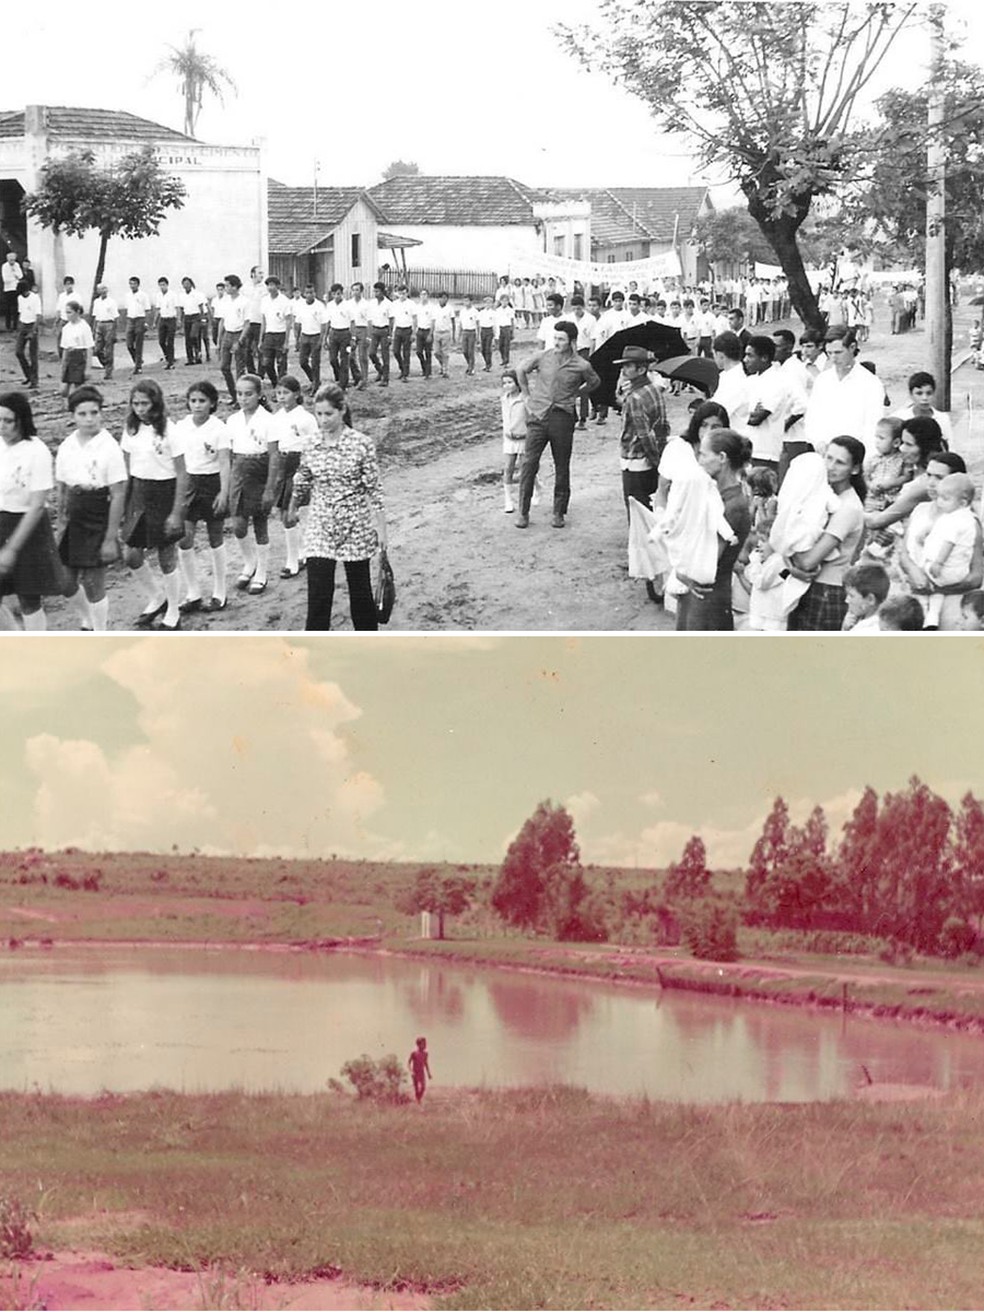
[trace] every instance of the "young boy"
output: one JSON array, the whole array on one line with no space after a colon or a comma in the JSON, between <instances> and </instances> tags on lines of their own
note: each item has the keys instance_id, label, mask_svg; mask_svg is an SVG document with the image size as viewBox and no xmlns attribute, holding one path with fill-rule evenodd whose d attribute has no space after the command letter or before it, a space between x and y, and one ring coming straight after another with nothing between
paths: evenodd
<instances>
[{"instance_id":1,"label":"young boy","mask_svg":"<svg viewBox=\"0 0 984 1312\"><path fill-rule=\"evenodd\" d=\"M887 599L878 610L879 632L909 631L918 632L922 631L924 626L924 614L922 606L916 597L901 595Z\"/></svg>"},{"instance_id":2,"label":"young boy","mask_svg":"<svg viewBox=\"0 0 984 1312\"><path fill-rule=\"evenodd\" d=\"M881 632L878 616L879 609L888 597L890 583L888 572L878 563L861 563L850 568L844 573L844 584L847 606L847 613L842 627L843 631L858 635Z\"/></svg>"},{"instance_id":3,"label":"young boy","mask_svg":"<svg viewBox=\"0 0 984 1312\"><path fill-rule=\"evenodd\" d=\"M480 336L480 348L484 363L484 372L491 372L493 355L493 345L495 338L497 321L494 303L492 296L486 296L478 313L478 324Z\"/></svg>"},{"instance_id":4,"label":"young boy","mask_svg":"<svg viewBox=\"0 0 984 1312\"><path fill-rule=\"evenodd\" d=\"M960 620L960 628L964 631L984 631L984 590L974 590L964 594L961 599Z\"/></svg>"},{"instance_id":5,"label":"young boy","mask_svg":"<svg viewBox=\"0 0 984 1312\"><path fill-rule=\"evenodd\" d=\"M939 425L948 449L952 447L952 429L949 415L935 408L936 382L932 374L924 371L917 371L908 378L908 386L910 397L910 404L895 411L894 415L904 420L915 417L930 417L935 419Z\"/></svg>"},{"instance_id":6,"label":"young boy","mask_svg":"<svg viewBox=\"0 0 984 1312\"><path fill-rule=\"evenodd\" d=\"M455 323L456 315L454 307L450 305L447 291L441 290L438 294L438 305L434 313L434 354L439 366L440 377L448 378L451 352L455 336Z\"/></svg>"},{"instance_id":7,"label":"young boy","mask_svg":"<svg viewBox=\"0 0 984 1312\"><path fill-rule=\"evenodd\" d=\"M146 319L152 310L149 298L145 292L141 290L140 277L132 276L128 280L129 290L125 304L127 321L126 334L126 345L133 364L132 377L141 374L143 363L143 347L146 330Z\"/></svg>"},{"instance_id":8,"label":"young boy","mask_svg":"<svg viewBox=\"0 0 984 1312\"><path fill-rule=\"evenodd\" d=\"M24 385L35 391L39 387L39 333L42 307L40 298L24 278L18 284L17 291L18 325L15 354L24 374Z\"/></svg>"},{"instance_id":9,"label":"young boy","mask_svg":"<svg viewBox=\"0 0 984 1312\"><path fill-rule=\"evenodd\" d=\"M465 359L466 367L465 373L470 376L474 373L476 349L476 341L478 325L478 311L474 308L472 295L465 295L463 305L459 313L458 322L461 335L461 349Z\"/></svg>"},{"instance_id":10,"label":"young boy","mask_svg":"<svg viewBox=\"0 0 984 1312\"><path fill-rule=\"evenodd\" d=\"M408 1063L411 1073L416 1101L420 1104L425 1092L427 1078L433 1079L430 1069L425 1037L417 1037L416 1046L410 1055Z\"/></svg>"},{"instance_id":11,"label":"young boy","mask_svg":"<svg viewBox=\"0 0 984 1312\"><path fill-rule=\"evenodd\" d=\"M69 319L66 308L68 300L80 299L75 290L75 278L69 275L63 279L63 291L59 294L56 304L56 313L58 321L57 328L57 335L60 339L61 330ZM60 345L59 347L59 359L61 358Z\"/></svg>"},{"instance_id":12,"label":"young boy","mask_svg":"<svg viewBox=\"0 0 984 1312\"><path fill-rule=\"evenodd\" d=\"M929 580L939 588L962 581L969 572L978 529L978 524L971 508L975 490L972 479L965 473L952 473L941 480L937 488L936 504L940 513L927 534L921 553L923 567ZM928 598L926 610L926 627L938 628L944 597L943 592L933 592Z\"/></svg>"},{"instance_id":13,"label":"young boy","mask_svg":"<svg viewBox=\"0 0 984 1312\"><path fill-rule=\"evenodd\" d=\"M176 296L170 291L169 280L163 276L158 279L158 291L156 302L158 329L158 340L166 370L172 370L175 366L174 347L177 325L177 315L178 305Z\"/></svg>"}]
</instances>

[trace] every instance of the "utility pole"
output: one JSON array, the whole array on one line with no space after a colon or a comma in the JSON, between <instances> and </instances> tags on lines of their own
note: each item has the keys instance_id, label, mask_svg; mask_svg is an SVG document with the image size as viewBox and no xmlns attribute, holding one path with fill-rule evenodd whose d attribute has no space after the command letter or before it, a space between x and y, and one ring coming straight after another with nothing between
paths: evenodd
<instances>
[{"instance_id":1,"label":"utility pole","mask_svg":"<svg viewBox=\"0 0 984 1312\"><path fill-rule=\"evenodd\" d=\"M945 104L944 81L944 5L935 0L929 11L931 62L928 101L927 193L925 279L925 319L928 344L929 367L936 380L938 407L943 410L950 409L950 375L952 330L950 316L950 291L946 267L945 250L946 237L945 222L946 145L944 131Z\"/></svg>"}]
</instances>

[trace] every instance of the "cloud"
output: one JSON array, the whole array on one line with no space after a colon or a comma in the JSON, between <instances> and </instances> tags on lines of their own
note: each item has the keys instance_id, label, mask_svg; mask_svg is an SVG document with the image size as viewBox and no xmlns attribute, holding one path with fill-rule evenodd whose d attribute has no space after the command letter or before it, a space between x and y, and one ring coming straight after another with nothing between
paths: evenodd
<instances>
[{"instance_id":1,"label":"cloud","mask_svg":"<svg viewBox=\"0 0 984 1312\"><path fill-rule=\"evenodd\" d=\"M565 800L564 805L571 815L575 822L575 826L582 825L597 811L601 804L600 799L592 792L587 790L571 795Z\"/></svg>"},{"instance_id":2,"label":"cloud","mask_svg":"<svg viewBox=\"0 0 984 1312\"><path fill-rule=\"evenodd\" d=\"M26 763L36 782L34 808L38 840L51 847L68 844L113 848L167 848L174 842L218 851L250 853L260 848L303 855L331 853L375 856L381 844L369 824L385 800L381 784L354 759L344 730L363 714L336 683L320 681L310 671L310 653L279 639L254 643L217 639L202 645L143 640L111 651L102 662L101 673L135 699L141 742L114 751L93 741L60 739L51 734L36 735L27 742Z\"/></svg>"},{"instance_id":3,"label":"cloud","mask_svg":"<svg viewBox=\"0 0 984 1312\"><path fill-rule=\"evenodd\" d=\"M653 790L641 795L639 799L644 806L656 808L663 805L663 796L659 791Z\"/></svg>"}]
</instances>

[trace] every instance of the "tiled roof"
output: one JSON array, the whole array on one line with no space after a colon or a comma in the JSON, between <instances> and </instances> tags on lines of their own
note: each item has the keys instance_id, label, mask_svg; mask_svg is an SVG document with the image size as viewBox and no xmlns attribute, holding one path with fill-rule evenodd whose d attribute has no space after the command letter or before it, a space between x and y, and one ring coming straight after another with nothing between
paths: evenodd
<instances>
[{"instance_id":1,"label":"tiled roof","mask_svg":"<svg viewBox=\"0 0 984 1312\"><path fill-rule=\"evenodd\" d=\"M668 188L617 188L564 191L567 198L584 198L591 203L591 242L605 245L642 239L663 243L673 241L676 216L679 215L679 234L684 237L689 235L707 193L707 188L702 186Z\"/></svg>"},{"instance_id":2,"label":"tiled roof","mask_svg":"<svg viewBox=\"0 0 984 1312\"><path fill-rule=\"evenodd\" d=\"M108 140L158 141L163 140L187 142L194 140L182 133L139 117L125 111L54 106L44 106L43 110L49 134L56 137ZM0 113L0 138L22 137L25 130L25 112L20 110Z\"/></svg>"},{"instance_id":3,"label":"tiled roof","mask_svg":"<svg viewBox=\"0 0 984 1312\"><path fill-rule=\"evenodd\" d=\"M399 175L370 188L370 193L390 224L504 225L534 223L532 204L557 199L552 193L527 187L511 178L499 176L447 176Z\"/></svg>"},{"instance_id":4,"label":"tiled roof","mask_svg":"<svg viewBox=\"0 0 984 1312\"><path fill-rule=\"evenodd\" d=\"M278 183L269 183L268 190L269 252L276 254L299 254L309 250L326 239L361 197L375 209L373 200L361 187L318 187L316 200L314 187L288 187Z\"/></svg>"}]
</instances>

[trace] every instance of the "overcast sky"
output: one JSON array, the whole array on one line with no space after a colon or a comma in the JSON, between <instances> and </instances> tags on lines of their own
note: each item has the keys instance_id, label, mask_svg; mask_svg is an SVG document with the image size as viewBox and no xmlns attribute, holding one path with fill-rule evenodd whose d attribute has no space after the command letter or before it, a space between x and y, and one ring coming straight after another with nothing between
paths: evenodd
<instances>
[{"instance_id":1,"label":"overcast sky","mask_svg":"<svg viewBox=\"0 0 984 1312\"><path fill-rule=\"evenodd\" d=\"M418 860L495 861L538 801L549 797L570 807L586 861L645 865L677 858L689 834L699 830L717 864L744 863L777 791L801 818L819 800L839 827L868 781L880 792L902 787L914 772L956 803L967 788L982 793L984 645L972 639L789 639L361 637L312 640L245 637L8 639L0 643L0 847L75 844L98 850L193 848L248 854L345 854Z\"/></svg>"},{"instance_id":2,"label":"overcast sky","mask_svg":"<svg viewBox=\"0 0 984 1312\"><path fill-rule=\"evenodd\" d=\"M18 109L31 102L125 109L179 129L183 121L182 99L172 78L147 78L169 45L182 45L189 28L199 27L198 44L230 71L240 90L224 107L208 102L198 126L202 141L239 146L264 136L270 174L291 185L310 185L317 157L325 185L372 185L394 158L415 160L423 172L439 174L508 174L530 185L682 185L695 180L683 143L655 136L646 107L597 73L586 72L561 50L552 29L560 21L590 21L597 13L595 0L500 0L484 7L443 0L410 6L403 0L377 0L371 4L244 5L240 0L171 0L164 4L133 4L131 0L101 0L95 7L72 0L47 0L42 4L9 5L3 23L4 67L0 108ZM895 55L886 83L911 85L927 50L924 36L913 34ZM966 56L980 62L984 51L984 19L975 0L953 0L953 17L967 25Z\"/></svg>"}]
</instances>

